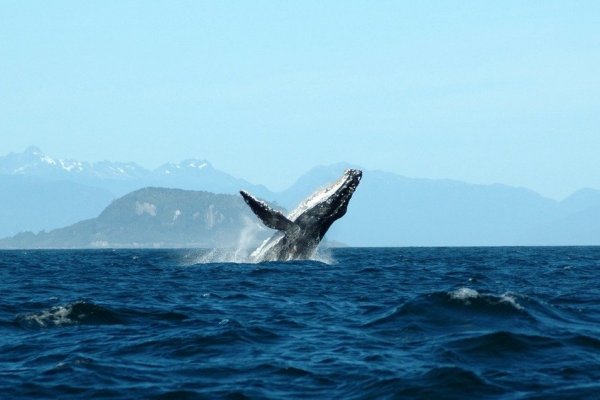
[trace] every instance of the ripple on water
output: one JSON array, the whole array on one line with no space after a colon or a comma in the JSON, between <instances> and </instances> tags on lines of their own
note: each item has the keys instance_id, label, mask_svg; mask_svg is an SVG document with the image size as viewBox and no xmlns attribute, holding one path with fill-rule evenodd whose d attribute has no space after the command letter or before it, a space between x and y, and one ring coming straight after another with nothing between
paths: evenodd
<instances>
[{"instance_id":1,"label":"ripple on water","mask_svg":"<svg viewBox=\"0 0 600 400\"><path fill-rule=\"evenodd\" d=\"M225 262L193 265L200 250L127 250L0 252L0 394L2 398L39 398L84 399L100 397L129 398L431 398L594 398L599 391L600 293L597 270L600 248L404 249L335 249L330 252L337 262L332 265L314 261L250 264Z\"/></svg>"}]
</instances>

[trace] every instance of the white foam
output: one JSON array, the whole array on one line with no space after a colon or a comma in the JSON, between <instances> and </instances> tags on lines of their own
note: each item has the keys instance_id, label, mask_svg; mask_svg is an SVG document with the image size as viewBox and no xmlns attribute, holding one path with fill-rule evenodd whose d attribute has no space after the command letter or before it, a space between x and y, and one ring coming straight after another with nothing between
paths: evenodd
<instances>
[{"instance_id":1,"label":"white foam","mask_svg":"<svg viewBox=\"0 0 600 400\"><path fill-rule=\"evenodd\" d=\"M460 288L456 290L449 293L449 294L452 299L463 300L471 299L479 297L479 293L476 290L468 288Z\"/></svg>"},{"instance_id":2,"label":"white foam","mask_svg":"<svg viewBox=\"0 0 600 400\"><path fill-rule=\"evenodd\" d=\"M69 318L72 311L72 305L62 306L52 307L51 309L42 311L41 313L27 315L22 319L26 322L30 324L35 324L41 327L52 326L60 326L72 324L75 322Z\"/></svg>"},{"instance_id":3,"label":"white foam","mask_svg":"<svg viewBox=\"0 0 600 400\"><path fill-rule=\"evenodd\" d=\"M495 305L503 303L508 304L518 310L523 310L523 307L517 302L517 298L513 293L507 292L499 296L491 294L481 294L475 290L468 288L464 287L455 290L448 293L452 299L459 300L463 300L467 306L470 304L470 300L477 298L481 298L487 303Z\"/></svg>"},{"instance_id":4,"label":"white foam","mask_svg":"<svg viewBox=\"0 0 600 400\"><path fill-rule=\"evenodd\" d=\"M186 265L206 264L215 263L241 263L245 262L244 257L236 256L236 249L212 249L203 253L193 257Z\"/></svg>"},{"instance_id":5,"label":"white foam","mask_svg":"<svg viewBox=\"0 0 600 400\"><path fill-rule=\"evenodd\" d=\"M516 301L516 297L511 293L510 292L506 292L500 296L500 302L503 303L508 303L514 307L519 310L523 310L523 307Z\"/></svg>"}]
</instances>

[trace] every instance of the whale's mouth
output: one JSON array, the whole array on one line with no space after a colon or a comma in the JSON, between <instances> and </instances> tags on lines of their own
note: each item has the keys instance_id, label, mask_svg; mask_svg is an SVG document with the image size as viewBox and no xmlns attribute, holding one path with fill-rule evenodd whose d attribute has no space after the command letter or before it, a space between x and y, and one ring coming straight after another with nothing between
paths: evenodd
<instances>
[{"instance_id":1,"label":"whale's mouth","mask_svg":"<svg viewBox=\"0 0 600 400\"><path fill-rule=\"evenodd\" d=\"M353 169L349 168L344 171L344 174L348 176L358 177L358 178L362 177L362 171L357 169Z\"/></svg>"},{"instance_id":2,"label":"whale's mouth","mask_svg":"<svg viewBox=\"0 0 600 400\"><path fill-rule=\"evenodd\" d=\"M349 189L353 192L359 184L362 177L362 172L361 170L353 169L346 169L344 173L345 185L347 185Z\"/></svg>"}]
</instances>

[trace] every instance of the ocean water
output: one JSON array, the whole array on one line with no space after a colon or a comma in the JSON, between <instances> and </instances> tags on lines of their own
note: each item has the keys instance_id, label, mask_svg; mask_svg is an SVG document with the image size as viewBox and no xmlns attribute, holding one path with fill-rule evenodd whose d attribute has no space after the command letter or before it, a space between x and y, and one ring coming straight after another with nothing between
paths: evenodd
<instances>
[{"instance_id":1,"label":"ocean water","mask_svg":"<svg viewBox=\"0 0 600 400\"><path fill-rule=\"evenodd\" d=\"M569 248L352 248L332 250L325 260L254 264L207 263L206 250L186 250L4 251L0 252L0 398L124 398L331 399L412 398L585 399L600 398L600 247Z\"/></svg>"}]
</instances>

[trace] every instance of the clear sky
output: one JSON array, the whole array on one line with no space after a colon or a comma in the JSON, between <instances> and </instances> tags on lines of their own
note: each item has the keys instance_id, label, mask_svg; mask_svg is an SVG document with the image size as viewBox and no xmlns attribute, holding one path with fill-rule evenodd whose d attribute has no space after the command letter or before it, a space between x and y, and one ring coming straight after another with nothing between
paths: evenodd
<instances>
[{"instance_id":1,"label":"clear sky","mask_svg":"<svg viewBox=\"0 0 600 400\"><path fill-rule=\"evenodd\" d=\"M23 150L34 143L51 156L89 160L135 161L151 169L164 162L193 158L207 158L219 169L277 190L285 187L315 165L344 161L413 177L449 178L478 183L501 183L529 187L549 197L560 198L581 187L600 187L600 2L596 1L274 1L52 1L16 1L2 1L0 12L0 154Z\"/></svg>"}]
</instances>

